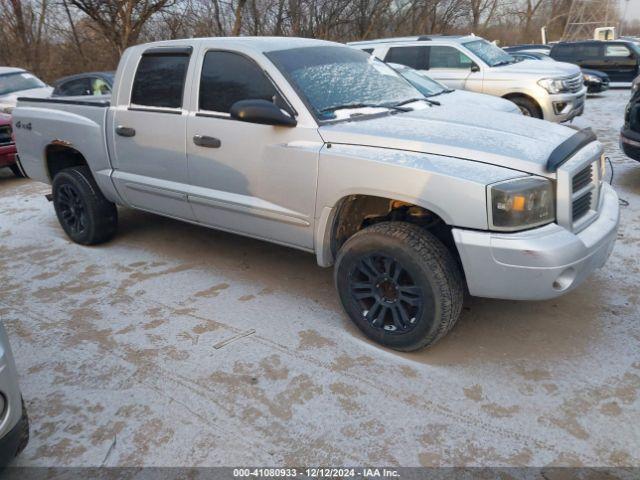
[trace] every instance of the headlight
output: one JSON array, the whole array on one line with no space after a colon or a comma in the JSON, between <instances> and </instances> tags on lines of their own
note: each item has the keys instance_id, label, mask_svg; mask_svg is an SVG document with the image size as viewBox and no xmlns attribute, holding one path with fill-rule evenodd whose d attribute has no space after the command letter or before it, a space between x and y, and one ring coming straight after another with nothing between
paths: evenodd
<instances>
[{"instance_id":1,"label":"headlight","mask_svg":"<svg viewBox=\"0 0 640 480\"><path fill-rule=\"evenodd\" d=\"M568 90L563 79L556 79L548 78L546 79L542 79L538 81L538 85L544 88L547 92L551 94L555 94L563 92Z\"/></svg>"},{"instance_id":2,"label":"headlight","mask_svg":"<svg viewBox=\"0 0 640 480\"><path fill-rule=\"evenodd\" d=\"M525 229L550 223L555 220L555 203L552 181L541 177L528 177L496 183L488 186L488 197L490 212L489 218L490 228L495 230L512 231Z\"/></svg>"},{"instance_id":3,"label":"headlight","mask_svg":"<svg viewBox=\"0 0 640 480\"><path fill-rule=\"evenodd\" d=\"M601 79L598 77L589 74L585 74L583 75L584 81L586 81L596 83L601 83Z\"/></svg>"}]
</instances>

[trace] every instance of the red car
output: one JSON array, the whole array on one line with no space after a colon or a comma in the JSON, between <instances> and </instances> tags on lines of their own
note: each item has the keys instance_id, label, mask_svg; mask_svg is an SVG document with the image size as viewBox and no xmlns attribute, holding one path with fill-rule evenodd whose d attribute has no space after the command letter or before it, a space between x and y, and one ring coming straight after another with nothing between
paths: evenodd
<instances>
[{"instance_id":1,"label":"red car","mask_svg":"<svg viewBox=\"0 0 640 480\"><path fill-rule=\"evenodd\" d=\"M0 168L9 167L15 175L20 177L23 176L19 167L16 162L16 149L11 124L11 117L12 116L0 113Z\"/></svg>"}]
</instances>

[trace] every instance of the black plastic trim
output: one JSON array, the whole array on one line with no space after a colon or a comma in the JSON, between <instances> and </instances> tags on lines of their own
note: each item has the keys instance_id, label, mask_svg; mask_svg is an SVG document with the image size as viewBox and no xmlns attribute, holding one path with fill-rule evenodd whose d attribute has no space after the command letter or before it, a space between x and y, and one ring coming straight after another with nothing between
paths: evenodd
<instances>
[{"instance_id":1,"label":"black plastic trim","mask_svg":"<svg viewBox=\"0 0 640 480\"><path fill-rule=\"evenodd\" d=\"M590 128L586 128L579 131L562 143L552 151L547 161L546 169L550 172L556 172L558 168L580 149L592 142L598 140L595 134Z\"/></svg>"},{"instance_id":2,"label":"black plastic trim","mask_svg":"<svg viewBox=\"0 0 640 480\"><path fill-rule=\"evenodd\" d=\"M189 46L184 47L156 47L145 50L142 54L142 56L147 56L154 55L152 56L173 55L179 55L190 56L193 51L193 47Z\"/></svg>"},{"instance_id":3,"label":"black plastic trim","mask_svg":"<svg viewBox=\"0 0 640 480\"><path fill-rule=\"evenodd\" d=\"M36 103L44 103L65 104L100 107L105 108L110 106L110 101L94 101L72 100L67 100L59 98L40 98L20 97L16 100L21 101L26 101Z\"/></svg>"}]
</instances>

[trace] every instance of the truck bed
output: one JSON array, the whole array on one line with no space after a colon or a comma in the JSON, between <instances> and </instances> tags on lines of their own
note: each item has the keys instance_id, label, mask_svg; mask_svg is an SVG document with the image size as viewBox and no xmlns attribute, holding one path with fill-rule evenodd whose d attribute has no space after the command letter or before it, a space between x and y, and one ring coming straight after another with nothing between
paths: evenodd
<instances>
[{"instance_id":1,"label":"truck bed","mask_svg":"<svg viewBox=\"0 0 640 480\"><path fill-rule=\"evenodd\" d=\"M110 177L112 169L107 144L108 140L105 127L110 105L109 95L89 98L83 97L34 98L19 98L17 107L13 110L13 124L20 163L28 176L38 181L50 184L52 180L48 165L49 159L56 154L56 149L76 149L81 152L94 173L98 185L106 191L114 190Z\"/></svg>"}]
</instances>

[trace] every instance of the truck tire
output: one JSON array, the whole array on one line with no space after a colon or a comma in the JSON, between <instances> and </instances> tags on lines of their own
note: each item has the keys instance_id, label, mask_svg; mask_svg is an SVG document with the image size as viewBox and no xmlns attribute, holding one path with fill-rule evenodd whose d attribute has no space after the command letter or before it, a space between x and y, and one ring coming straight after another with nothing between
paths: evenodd
<instances>
[{"instance_id":1,"label":"truck tire","mask_svg":"<svg viewBox=\"0 0 640 480\"><path fill-rule=\"evenodd\" d=\"M543 119L543 115L540 108L534 101L529 99L525 97L514 97L509 99L518 106L521 112L525 116L541 119Z\"/></svg>"},{"instance_id":2,"label":"truck tire","mask_svg":"<svg viewBox=\"0 0 640 480\"><path fill-rule=\"evenodd\" d=\"M96 183L88 167L80 166L65 169L56 174L52 184L53 202L57 217L62 227L71 240L82 245L92 245L106 242L114 236L117 228L117 210L116 205L105 198Z\"/></svg>"},{"instance_id":3,"label":"truck tire","mask_svg":"<svg viewBox=\"0 0 640 480\"><path fill-rule=\"evenodd\" d=\"M343 305L350 318L367 337L380 344L399 351L414 351L433 344L447 333L459 318L463 303L463 279L457 263L444 245L431 233L412 224L403 222L382 222L363 229L348 239L339 251L334 272L336 287Z\"/></svg>"}]
</instances>

